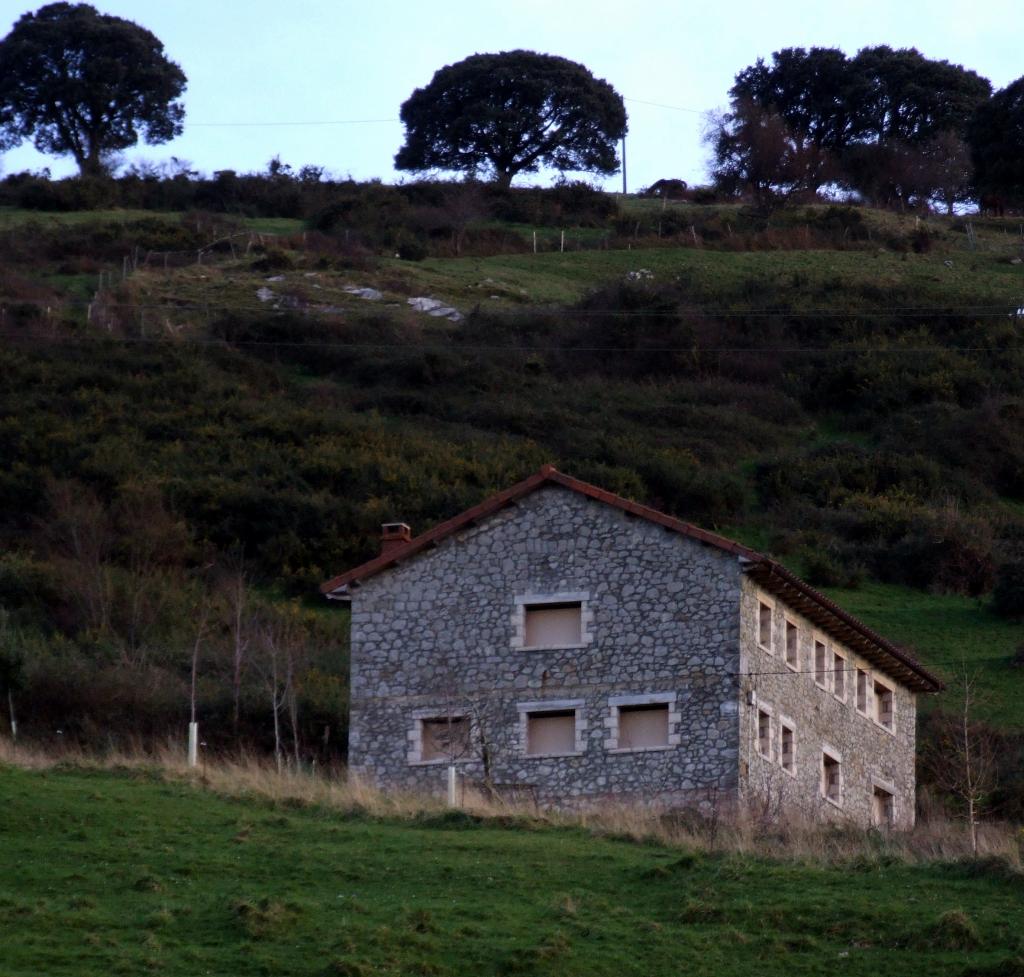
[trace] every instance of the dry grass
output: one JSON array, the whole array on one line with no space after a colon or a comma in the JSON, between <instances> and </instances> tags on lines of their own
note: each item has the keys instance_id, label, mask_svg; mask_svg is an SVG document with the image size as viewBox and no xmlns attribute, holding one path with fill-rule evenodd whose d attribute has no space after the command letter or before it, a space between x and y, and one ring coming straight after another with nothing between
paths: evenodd
<instances>
[{"instance_id":1,"label":"dry grass","mask_svg":"<svg viewBox=\"0 0 1024 977\"><path fill-rule=\"evenodd\" d=\"M792 816L767 820L741 810L713 817L637 803L606 801L580 811L538 810L524 804L506 803L467 792L459 812L450 810L441 796L381 791L348 777L344 768L315 772L278 769L267 757L217 758L191 770L181 749L175 744L96 754L74 749L55 751L21 743L15 748L9 739L0 736L0 763L32 770L60 769L137 770L228 797L252 798L278 805L322 808L346 814L393 820L440 820L456 825L462 819L489 821L509 827L582 829L598 836L653 842L693 853L728 853L811 863L850 863L959 861L972 858L969 835L964 824L932 812L908 832L882 832L849 825L825 824L810 817ZM990 821L980 826L978 861L1002 872L1021 874L1024 828L1005 822Z\"/></svg>"}]
</instances>

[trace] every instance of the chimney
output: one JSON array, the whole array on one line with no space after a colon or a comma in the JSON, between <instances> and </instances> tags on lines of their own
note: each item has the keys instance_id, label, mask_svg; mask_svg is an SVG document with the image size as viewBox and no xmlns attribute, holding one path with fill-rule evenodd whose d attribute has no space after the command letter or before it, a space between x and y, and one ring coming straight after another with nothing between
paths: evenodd
<instances>
[{"instance_id":1,"label":"chimney","mask_svg":"<svg viewBox=\"0 0 1024 977\"><path fill-rule=\"evenodd\" d=\"M381 555L385 555L409 542L412 537L410 526L404 523L386 523L381 526Z\"/></svg>"}]
</instances>

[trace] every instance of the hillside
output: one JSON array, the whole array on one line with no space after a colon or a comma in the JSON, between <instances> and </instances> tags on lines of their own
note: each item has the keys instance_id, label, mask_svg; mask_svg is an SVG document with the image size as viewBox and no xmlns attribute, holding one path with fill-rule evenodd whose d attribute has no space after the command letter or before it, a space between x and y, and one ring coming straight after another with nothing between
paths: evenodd
<instances>
[{"instance_id":1,"label":"hillside","mask_svg":"<svg viewBox=\"0 0 1024 977\"><path fill-rule=\"evenodd\" d=\"M65 768L33 773L0 766L0 788L6 801L0 814L0 913L3 919L5 977L155 973L174 975L323 974L350 977L390 974L650 975L655 974L813 974L1002 977L1023 973L1018 926L1022 878L1002 861L905 863L884 855L827 862L774 861L740 854L703 854L550 827L526 819L484 820L453 812L383 819L313 806L219 797L189 784L142 771L114 773Z\"/></svg>"},{"instance_id":2,"label":"hillside","mask_svg":"<svg viewBox=\"0 0 1024 977\"><path fill-rule=\"evenodd\" d=\"M316 583L373 553L379 523L399 519L425 529L547 463L770 552L947 676L965 659L980 668L990 697L982 713L1006 731L1024 728L1020 625L992 613L989 597L1003 566L1024 559L1024 354L1018 310L1024 298L1021 234L1013 221L926 217L821 205L763 215L735 204L701 206L555 190L514 193L490 214L459 212L443 188L367 186L302 221L271 216L132 211L0 212L0 305L3 309L0 405L0 595L8 643L32 650L19 698L24 728L45 735L57 726L86 741L113 721L96 717L112 699L126 730L161 732L184 716L196 604L210 587L216 598L199 687L201 710L219 743L233 708L266 741L266 695L253 664L233 707L226 686L234 631L219 582L197 577L198 569L243 561L255 602L277 614L292 597L311 651L301 664L303 737L344 742L345 611L317 603ZM431 315L408 302L432 298L460 314Z\"/></svg>"}]
</instances>

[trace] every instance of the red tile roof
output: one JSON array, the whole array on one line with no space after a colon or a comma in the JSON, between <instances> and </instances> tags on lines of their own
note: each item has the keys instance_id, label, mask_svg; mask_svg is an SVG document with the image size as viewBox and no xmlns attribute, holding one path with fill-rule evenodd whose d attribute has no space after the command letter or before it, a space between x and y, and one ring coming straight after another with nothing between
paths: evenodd
<instances>
[{"instance_id":1,"label":"red tile roof","mask_svg":"<svg viewBox=\"0 0 1024 977\"><path fill-rule=\"evenodd\" d=\"M944 684L905 651L882 637L773 560L741 544L562 473L546 464L535 474L405 543L394 547L361 565L322 584L320 590L330 597L342 597L347 589L433 546L455 533L482 520L546 485L558 485L695 540L735 555L745 561L749 575L760 585L784 598L821 627L854 646L871 661L902 680L915 691L938 692Z\"/></svg>"}]
</instances>

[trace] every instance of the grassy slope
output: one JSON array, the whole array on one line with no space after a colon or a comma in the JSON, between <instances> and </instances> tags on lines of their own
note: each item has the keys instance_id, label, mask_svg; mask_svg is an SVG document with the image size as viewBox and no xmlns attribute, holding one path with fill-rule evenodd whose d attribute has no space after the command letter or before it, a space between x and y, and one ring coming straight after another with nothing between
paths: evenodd
<instances>
[{"instance_id":1,"label":"grassy slope","mask_svg":"<svg viewBox=\"0 0 1024 977\"><path fill-rule=\"evenodd\" d=\"M925 255L844 251L723 252L688 248L666 248L637 251L592 251L498 256L486 258L430 259L415 264L390 260L384 267L430 293L454 299L486 297L487 287L480 285L488 278L524 291L531 303L574 303L592 286L645 267L661 278L683 275L704 293L731 293L753 279L771 287L793 285L795 308L833 308L828 292L843 288L872 287L881 307L887 302L887 289L912 290L918 306L941 306L966 299L973 303L1014 303L1024 282L1024 266L1012 266L997 254L958 255L954 260L941 253ZM760 308L754 296L746 307ZM861 300L856 306L872 305Z\"/></svg>"},{"instance_id":2,"label":"grassy slope","mask_svg":"<svg viewBox=\"0 0 1024 977\"><path fill-rule=\"evenodd\" d=\"M577 830L526 830L476 824L458 815L401 823L338 816L325 811L234 801L144 776L54 770L44 774L2 768L0 786L5 802L0 812L0 912L4 933L1 969L5 977L158 973L166 975L330 974L521 975L811 975L1011 975L1022 946L1018 924L1022 881L982 866L853 864L837 868L685 854L662 847L591 837ZM952 909L967 913L976 938L940 917Z\"/></svg>"},{"instance_id":3,"label":"grassy slope","mask_svg":"<svg viewBox=\"0 0 1024 977\"><path fill-rule=\"evenodd\" d=\"M590 288L641 267L652 269L658 282L683 275L703 304L718 297L736 307L756 307L760 294L768 294L799 310L827 307L884 307L891 293L924 306L1016 302L1024 285L1024 267L1007 263L1003 228L986 230L979 224L986 247L973 253L964 250L962 237L949 232L940 249L925 255L864 251L789 251L734 253L688 248L505 255L488 258L432 259L417 263L383 260L378 268L362 271L320 272L312 279L302 268L281 273L285 280L272 286L276 292L368 311L382 310L343 293L344 284L383 286L389 300L402 303L407 295L434 294L466 308L478 302L499 307L573 303ZM1024 670L1011 668L1008 662L1021 639L1021 627L998 621L975 601L870 584L858 591L836 593L838 601L886 635L911 644L923 660L948 675L951 664L962 656L982 667L993 699L986 713L1006 726L1024 727ZM520 388L502 393L511 414L536 422L519 432L533 437L535 427L555 427L541 409L574 422L586 413L577 405L599 397L612 408L600 422L613 437L628 439L636 423L653 429L652 413L668 418L675 390L654 385L629 390L583 382L565 387L554 400L524 377ZM140 274L130 281L136 296L146 301L204 302L212 306L264 311L254 294L268 276L240 263ZM13 227L27 219L74 223L162 216L175 221L181 216L127 211L55 215L2 211L0 227ZM478 450L460 445L466 434L434 417L427 422L400 416L385 421L396 435L427 427L456 445L455 454ZM776 431L778 437L828 441L835 436L821 420L811 430ZM678 418L658 426L655 437L669 447L678 438ZM427 335L448 332L450 324L416 315ZM248 222L262 230L296 230L296 221ZM909 226L915 218L867 213L871 221ZM342 400L356 398L361 391L334 380ZM641 419L634 401L640 395L650 408ZM716 415L708 423L721 439L721 419ZM640 210L661 204L635 200ZM195 318L187 308L180 318Z\"/></svg>"}]
</instances>

